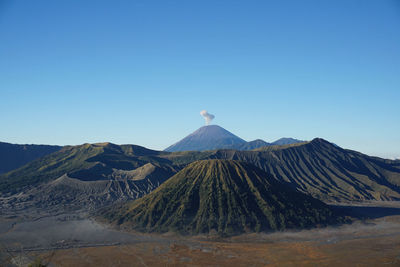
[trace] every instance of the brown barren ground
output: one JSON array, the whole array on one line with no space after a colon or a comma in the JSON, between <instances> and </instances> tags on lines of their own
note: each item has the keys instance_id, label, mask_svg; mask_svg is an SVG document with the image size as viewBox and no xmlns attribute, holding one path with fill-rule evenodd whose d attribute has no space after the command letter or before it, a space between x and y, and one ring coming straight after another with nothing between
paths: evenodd
<instances>
[{"instance_id":1,"label":"brown barren ground","mask_svg":"<svg viewBox=\"0 0 400 267\"><path fill-rule=\"evenodd\" d=\"M51 262L57 266L207 266L336 266L400 266L400 216L388 216L363 223L361 222L335 228L306 230L297 232L284 232L268 234L251 234L216 241L201 237L183 238L171 243L161 243L149 242L125 245L64 249L38 254L34 254L44 258L51 257Z\"/></svg>"}]
</instances>

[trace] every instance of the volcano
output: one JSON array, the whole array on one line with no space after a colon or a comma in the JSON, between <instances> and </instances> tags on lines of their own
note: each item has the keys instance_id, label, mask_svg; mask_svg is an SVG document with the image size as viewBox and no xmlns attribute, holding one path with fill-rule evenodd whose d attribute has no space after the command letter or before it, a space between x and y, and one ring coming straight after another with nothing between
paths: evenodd
<instances>
[{"instance_id":1,"label":"volcano","mask_svg":"<svg viewBox=\"0 0 400 267\"><path fill-rule=\"evenodd\" d=\"M252 232L282 230L289 228L300 228L339 223L344 220L321 201L296 191L284 184L277 181L261 170L247 163L229 160L203 160L192 163L162 184L158 189L140 199L122 206L110 208L103 211L102 216L112 223L136 230L147 232L178 232L188 234L210 233L215 232L222 235L228 235L246 232Z\"/></svg>"},{"instance_id":2,"label":"volcano","mask_svg":"<svg viewBox=\"0 0 400 267\"><path fill-rule=\"evenodd\" d=\"M171 152L182 151L199 151L212 150L217 149L230 148L246 144L247 142L223 128L217 125L208 125L200 128L191 134L187 136L180 141L176 143L165 149L165 151Z\"/></svg>"}]
</instances>

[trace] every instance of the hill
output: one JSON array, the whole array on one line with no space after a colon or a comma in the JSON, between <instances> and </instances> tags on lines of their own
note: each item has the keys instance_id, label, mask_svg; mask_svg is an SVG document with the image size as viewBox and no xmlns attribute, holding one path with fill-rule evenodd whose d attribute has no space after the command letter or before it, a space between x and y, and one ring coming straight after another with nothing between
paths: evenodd
<instances>
[{"instance_id":1,"label":"hill","mask_svg":"<svg viewBox=\"0 0 400 267\"><path fill-rule=\"evenodd\" d=\"M252 165L230 160L205 160L192 163L172 177L153 192L131 203L126 204L119 208L112 208L102 211L102 215L110 221L120 225L142 231L157 232L166 232L171 231L189 234L194 234L215 232L221 235L228 235L246 232L281 230L288 228L301 228L340 222L344 220L339 217L325 204L309 196L298 192L268 176L266 173Z\"/></svg>"},{"instance_id":2,"label":"hill","mask_svg":"<svg viewBox=\"0 0 400 267\"><path fill-rule=\"evenodd\" d=\"M167 174L160 170L169 170L167 175L161 178L166 179L176 172L167 159L156 157L165 152L160 152L133 145L124 145L120 146L109 143L98 143L96 144L85 144L77 146L67 146L56 152L33 161L22 167L16 170L0 175L0 192L10 194L34 187L40 184L54 180L66 174L70 177L85 181L110 180L118 180L117 177L124 177L128 179L134 177L143 176L143 171L129 172L150 163L155 167L145 171L164 175Z\"/></svg>"},{"instance_id":3,"label":"hill","mask_svg":"<svg viewBox=\"0 0 400 267\"><path fill-rule=\"evenodd\" d=\"M116 145L109 143L99 143L97 144L86 144L77 146L65 147L59 151L29 163L23 167L0 176L0 204L2 213L12 216L18 213L27 214L33 209L33 214L40 213L44 215L66 211L92 210L115 203L136 199L152 191L177 172L180 168L171 164L169 160L157 157L165 153L147 149L143 147L132 145Z\"/></svg>"},{"instance_id":4,"label":"hill","mask_svg":"<svg viewBox=\"0 0 400 267\"><path fill-rule=\"evenodd\" d=\"M41 145L23 145L0 142L0 174L19 168L27 163L36 159L52 153L61 149L61 146Z\"/></svg>"}]
</instances>

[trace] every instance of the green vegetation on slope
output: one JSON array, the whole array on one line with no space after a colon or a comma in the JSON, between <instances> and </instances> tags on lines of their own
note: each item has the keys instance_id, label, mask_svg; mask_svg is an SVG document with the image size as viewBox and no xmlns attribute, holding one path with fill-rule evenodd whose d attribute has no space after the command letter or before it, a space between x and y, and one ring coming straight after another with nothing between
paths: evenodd
<instances>
[{"instance_id":1,"label":"green vegetation on slope","mask_svg":"<svg viewBox=\"0 0 400 267\"><path fill-rule=\"evenodd\" d=\"M49 181L54 180L65 174L69 174L70 177L78 178L85 181L96 180L109 179L114 170L132 170L148 163L152 163L158 166L162 166L168 169L172 169L169 164L169 160L156 157L155 155L164 153L146 149L140 146L128 145L119 146L109 143L101 143L97 144L87 144L76 146L67 146L56 152L31 162L20 168L7 173L0 176L0 192L11 194L26 188L30 188ZM170 170L174 173L176 171Z\"/></svg>"},{"instance_id":2,"label":"green vegetation on slope","mask_svg":"<svg viewBox=\"0 0 400 267\"><path fill-rule=\"evenodd\" d=\"M103 151L103 147L87 144L75 147L69 146L63 148L57 152L31 162L24 166L0 176L0 192L9 192L14 193L26 187L31 187L43 182L53 179L55 179L66 173L73 171L77 169L88 168L96 164L85 160L99 154Z\"/></svg>"},{"instance_id":3,"label":"green vegetation on slope","mask_svg":"<svg viewBox=\"0 0 400 267\"><path fill-rule=\"evenodd\" d=\"M328 206L318 200L296 191L274 179L269 179L266 173L252 165L235 161L221 160L207 160L193 162L168 180L153 192L135 201L118 208L113 208L102 211L102 215L109 221L142 231L159 232L173 231L183 233L193 234L215 232L222 235L227 235L245 232L279 230L290 228L299 228L342 222L342 218L336 216Z\"/></svg>"},{"instance_id":4,"label":"green vegetation on slope","mask_svg":"<svg viewBox=\"0 0 400 267\"><path fill-rule=\"evenodd\" d=\"M19 192L26 187L34 187L39 184L54 180L65 174L72 178L77 178L84 181L106 180L135 175L131 171L150 163L157 167L152 176L163 177L157 180L156 184L160 183L178 170L195 161L205 159L226 159L243 161L262 169L275 179L288 183L294 188L326 202L345 201L382 200L400 200L400 162L372 157L353 151L343 149L322 139L314 139L314 141L280 146L270 146L251 151L221 150L198 152L185 151L172 153L156 151L133 145L116 145L108 143L64 147L59 151L35 160L16 170L0 175L0 192L9 194Z\"/></svg>"},{"instance_id":5,"label":"green vegetation on slope","mask_svg":"<svg viewBox=\"0 0 400 267\"><path fill-rule=\"evenodd\" d=\"M254 165L265 171L278 180L287 182L300 191L307 193L321 200L330 202L339 201L384 200L400 200L400 168L398 162L368 156L354 151L343 149L322 139L317 138L312 141L281 146L270 146L251 151L220 150L203 152L194 152L197 159L227 159L243 161ZM192 155L188 152L180 157L174 153L166 157L175 162L183 162Z\"/></svg>"}]
</instances>

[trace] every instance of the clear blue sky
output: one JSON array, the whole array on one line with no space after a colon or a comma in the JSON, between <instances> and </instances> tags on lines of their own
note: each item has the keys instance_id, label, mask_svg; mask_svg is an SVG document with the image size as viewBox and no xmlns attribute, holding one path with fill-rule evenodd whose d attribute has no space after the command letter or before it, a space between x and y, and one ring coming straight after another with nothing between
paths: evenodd
<instances>
[{"instance_id":1,"label":"clear blue sky","mask_svg":"<svg viewBox=\"0 0 400 267\"><path fill-rule=\"evenodd\" d=\"M248 141L258 138L270 141L283 137L292 137L305 140L322 137L343 147L382 157L400 157L400 0L233 1L106 1L0 0L0 141L16 143L74 144L104 141L138 144L155 149L163 149L205 124L199 113L203 108L216 115L214 122Z\"/></svg>"}]
</instances>

